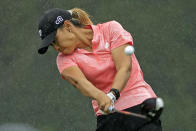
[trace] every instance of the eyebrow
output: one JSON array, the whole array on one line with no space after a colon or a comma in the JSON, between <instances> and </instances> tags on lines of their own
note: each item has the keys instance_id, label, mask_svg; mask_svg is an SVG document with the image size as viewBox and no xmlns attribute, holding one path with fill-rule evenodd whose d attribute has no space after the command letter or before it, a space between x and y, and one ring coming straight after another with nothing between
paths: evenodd
<instances>
[{"instance_id":1,"label":"eyebrow","mask_svg":"<svg viewBox=\"0 0 196 131\"><path fill-rule=\"evenodd\" d=\"M50 46L54 46L52 42L50 45Z\"/></svg>"}]
</instances>

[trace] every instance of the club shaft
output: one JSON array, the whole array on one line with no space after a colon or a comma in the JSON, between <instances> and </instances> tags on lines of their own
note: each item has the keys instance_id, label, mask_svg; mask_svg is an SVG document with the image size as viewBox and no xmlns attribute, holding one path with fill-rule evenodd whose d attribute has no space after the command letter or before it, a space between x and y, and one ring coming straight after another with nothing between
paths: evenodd
<instances>
[{"instance_id":1,"label":"club shaft","mask_svg":"<svg viewBox=\"0 0 196 131\"><path fill-rule=\"evenodd\" d=\"M114 111L122 114L129 115L137 117L144 119L148 119L148 117L144 115L132 112L124 111L119 111L115 109L114 110Z\"/></svg>"},{"instance_id":2,"label":"club shaft","mask_svg":"<svg viewBox=\"0 0 196 131\"><path fill-rule=\"evenodd\" d=\"M147 116L140 114L132 112L125 111L121 111L117 110L113 107L112 106L108 108L109 111L114 112L121 113L121 114L133 116L144 119L149 120L149 118Z\"/></svg>"}]
</instances>

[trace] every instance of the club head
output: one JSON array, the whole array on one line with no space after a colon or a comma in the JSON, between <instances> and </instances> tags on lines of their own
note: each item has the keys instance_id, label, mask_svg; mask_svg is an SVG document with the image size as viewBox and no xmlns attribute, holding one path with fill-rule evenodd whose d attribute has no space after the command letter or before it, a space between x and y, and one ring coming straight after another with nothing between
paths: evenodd
<instances>
[{"instance_id":1,"label":"club head","mask_svg":"<svg viewBox=\"0 0 196 131\"><path fill-rule=\"evenodd\" d=\"M156 109L157 111L161 109L162 108L164 108L164 104L163 99L158 97L157 99L156 97Z\"/></svg>"},{"instance_id":2,"label":"club head","mask_svg":"<svg viewBox=\"0 0 196 131\"><path fill-rule=\"evenodd\" d=\"M150 99L146 99L141 105L142 114L144 114L151 118L151 119L155 120L159 119L160 116L162 112L164 107L164 103L162 98L148 98Z\"/></svg>"}]
</instances>

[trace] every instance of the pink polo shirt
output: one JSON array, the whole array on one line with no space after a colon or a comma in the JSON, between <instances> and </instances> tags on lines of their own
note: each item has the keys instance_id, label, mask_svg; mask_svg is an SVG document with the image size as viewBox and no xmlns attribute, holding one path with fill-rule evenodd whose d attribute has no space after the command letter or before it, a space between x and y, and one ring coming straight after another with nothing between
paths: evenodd
<instances>
[{"instance_id":1,"label":"pink polo shirt","mask_svg":"<svg viewBox=\"0 0 196 131\"><path fill-rule=\"evenodd\" d=\"M133 45L133 40L131 35L125 30L123 28L117 21L111 21L106 23L95 25L91 25L94 34L92 42L92 47L93 51L89 52L83 49L77 49L73 54L69 55L64 55L61 53L58 54L57 59L57 64L60 74L65 69L72 66L78 66L89 81L97 88L101 90L106 93L111 89L114 78L116 73L116 69L114 63L112 59L111 51L116 48L124 44L128 44ZM147 98L156 97L156 96L151 87L144 80L142 71L136 58L135 54L131 54L132 64L132 68L130 73L130 77L127 83L125 88L122 90L120 98L115 102L115 109L122 110L128 108L141 103ZM92 105L96 115L100 115L101 113L99 109L98 104L96 100L92 100Z\"/></svg>"}]
</instances>

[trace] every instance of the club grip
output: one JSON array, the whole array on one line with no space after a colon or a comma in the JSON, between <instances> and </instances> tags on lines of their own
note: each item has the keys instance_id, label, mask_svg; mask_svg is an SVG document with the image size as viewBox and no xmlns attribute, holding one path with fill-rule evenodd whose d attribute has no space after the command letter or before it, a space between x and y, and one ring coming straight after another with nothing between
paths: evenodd
<instances>
[{"instance_id":1,"label":"club grip","mask_svg":"<svg viewBox=\"0 0 196 131\"><path fill-rule=\"evenodd\" d=\"M108 109L109 112L113 112L115 110L114 106L109 106Z\"/></svg>"}]
</instances>

